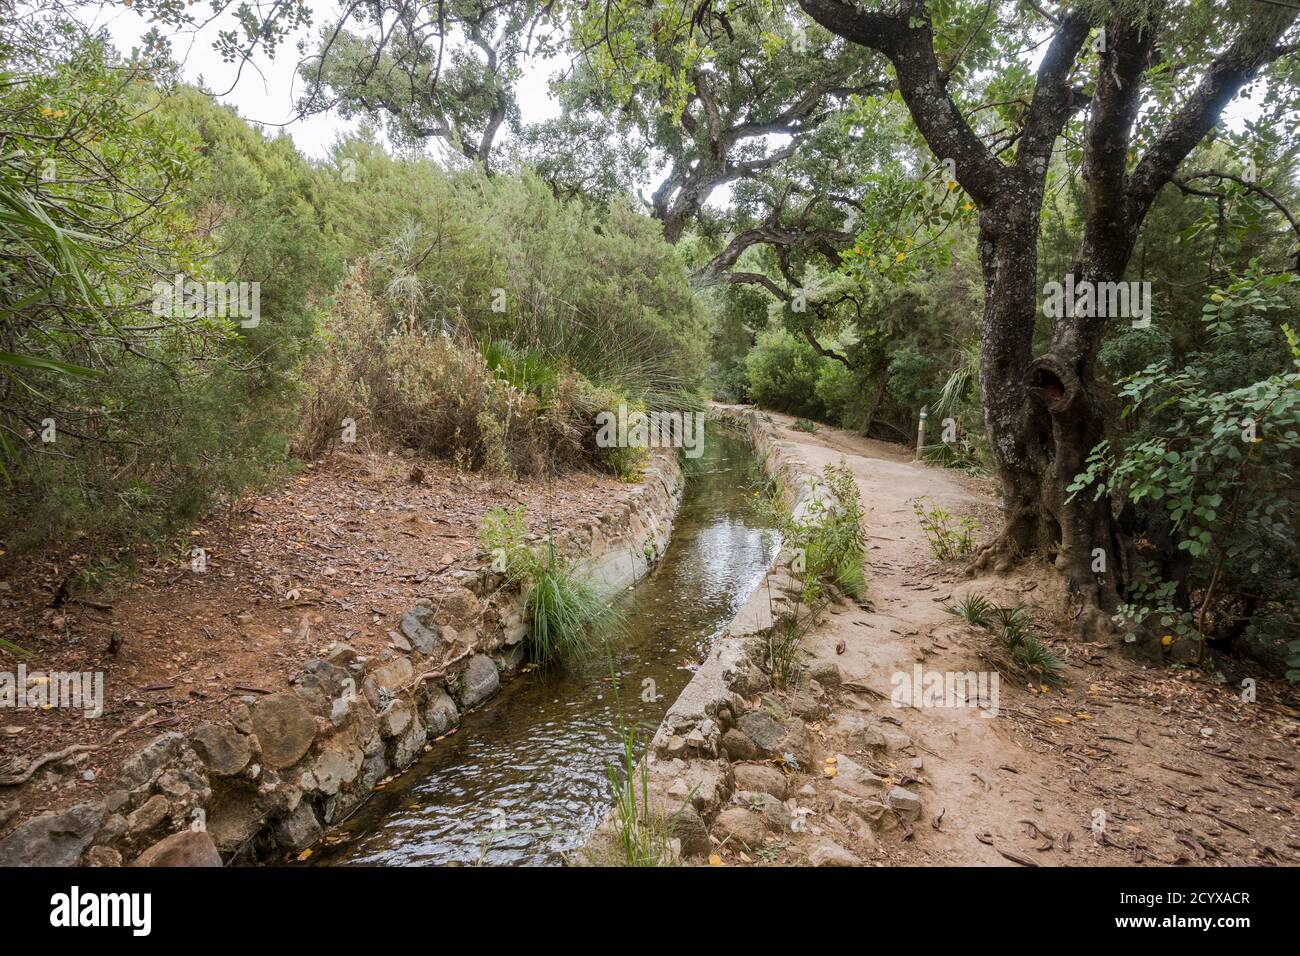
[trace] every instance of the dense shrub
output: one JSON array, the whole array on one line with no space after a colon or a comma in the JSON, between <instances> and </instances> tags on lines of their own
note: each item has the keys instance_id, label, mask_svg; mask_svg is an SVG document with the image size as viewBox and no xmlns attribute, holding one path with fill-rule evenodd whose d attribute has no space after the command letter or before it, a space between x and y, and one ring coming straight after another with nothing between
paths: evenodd
<instances>
[{"instance_id":1,"label":"dense shrub","mask_svg":"<svg viewBox=\"0 0 1300 956\"><path fill-rule=\"evenodd\" d=\"M46 66L28 63L0 83L3 205L11 212L0 254L0 463L7 486L0 509L0 527L10 548L59 541L77 548L89 564L114 562L122 545L141 538L165 544L173 533L212 506L266 480L284 456L296 401L292 374L313 321L299 288L275 293L277 275L306 273L311 251L273 271L269 222L288 235L301 226L284 202L278 167L249 178L226 174L255 157L270 160L263 138L245 127L237 141L224 144L184 117L198 110L224 112L201 99L158 110L158 97L136 64L120 63L101 42L83 42L64 61ZM261 282L267 286L259 322L207 307L193 312L158 305L155 283L171 285L176 274L201 282ZM219 205L211 202L210 187L240 180ZM310 251L310 237L295 240Z\"/></svg>"},{"instance_id":2,"label":"dense shrub","mask_svg":"<svg viewBox=\"0 0 1300 956\"><path fill-rule=\"evenodd\" d=\"M0 509L0 544L6 550L66 541L94 561L120 558L120 549L146 537L165 547L210 507L273 480L291 453L315 455L348 439L410 448L495 474L535 474L591 462L624 475L636 474L639 456L595 447L595 414L620 405L651 408L695 406L704 375L705 324L682 263L652 222L622 201L604 205L559 200L533 178L447 171L426 158L394 159L366 136L340 142L329 164L308 164L286 136L268 137L197 89L155 87L152 71L68 30L46 62L0 63L0 197L11 212L0 251L0 477L8 484ZM259 288L260 317L154 309L155 284L178 276L200 282L242 282Z\"/></svg>"},{"instance_id":3,"label":"dense shrub","mask_svg":"<svg viewBox=\"0 0 1300 956\"><path fill-rule=\"evenodd\" d=\"M1071 487L1074 494L1112 495L1139 536L1129 570L1132 586L1118 618L1129 630L1195 642L1202 656L1206 642L1230 643L1241 638L1259 656L1278 664L1288 659L1292 678L1300 680L1300 643L1293 638L1300 623L1300 560L1295 531L1300 515L1297 474L1300 469L1300 342L1290 328L1270 318L1287 310L1286 287L1293 277L1251 274L1215 289L1203 307L1204 348L1185 354L1181 369L1159 361L1120 381L1128 428L1113 440L1100 443Z\"/></svg>"},{"instance_id":4,"label":"dense shrub","mask_svg":"<svg viewBox=\"0 0 1300 956\"><path fill-rule=\"evenodd\" d=\"M809 345L783 329L760 332L756 345L746 358L748 390L753 401L763 407L803 417L825 419L826 408L815 392L823 360Z\"/></svg>"}]
</instances>

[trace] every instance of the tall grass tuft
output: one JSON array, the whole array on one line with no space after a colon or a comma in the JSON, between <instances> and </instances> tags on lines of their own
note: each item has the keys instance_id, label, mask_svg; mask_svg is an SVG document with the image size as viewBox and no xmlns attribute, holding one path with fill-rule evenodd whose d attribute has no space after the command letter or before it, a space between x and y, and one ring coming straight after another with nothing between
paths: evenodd
<instances>
[{"instance_id":1,"label":"tall grass tuft","mask_svg":"<svg viewBox=\"0 0 1300 956\"><path fill-rule=\"evenodd\" d=\"M649 762L638 757L636 725L627 719L623 711L618 690L620 686L610 646L606 641L605 648L619 723L620 752L618 762L606 764L606 774L614 794L614 816L616 843L622 864L631 867L663 866L672 863L671 837L672 821L652 812L649 795Z\"/></svg>"},{"instance_id":2,"label":"tall grass tuft","mask_svg":"<svg viewBox=\"0 0 1300 956\"><path fill-rule=\"evenodd\" d=\"M531 574L527 595L526 607L530 619L529 648L532 659L540 663L547 663L564 658L575 659L587 656L602 634L617 624L617 612L590 583L577 575L573 568L557 561L553 547L548 546L546 563L537 567Z\"/></svg>"},{"instance_id":3,"label":"tall grass tuft","mask_svg":"<svg viewBox=\"0 0 1300 956\"><path fill-rule=\"evenodd\" d=\"M530 658L539 664L548 665L566 659L580 659L586 656L600 639L618 626L621 615L591 583L580 576L575 566L558 555L550 538L539 548L528 545L524 507L520 506L510 511L496 506L485 515L480 527L480 544L491 559L492 566L523 590L529 623L528 642Z\"/></svg>"}]
</instances>

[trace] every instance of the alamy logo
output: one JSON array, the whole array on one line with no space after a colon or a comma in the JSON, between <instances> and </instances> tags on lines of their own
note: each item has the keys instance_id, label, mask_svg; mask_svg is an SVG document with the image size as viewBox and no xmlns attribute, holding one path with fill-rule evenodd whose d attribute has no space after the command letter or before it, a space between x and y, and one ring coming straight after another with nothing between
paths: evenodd
<instances>
[{"instance_id":1,"label":"alamy logo","mask_svg":"<svg viewBox=\"0 0 1300 956\"><path fill-rule=\"evenodd\" d=\"M597 429L596 444L602 448L683 448L686 457L694 459L702 455L705 415L701 412L644 412L637 410L629 411L626 404L620 404L617 412L601 411L596 416Z\"/></svg>"},{"instance_id":2,"label":"alamy logo","mask_svg":"<svg viewBox=\"0 0 1300 956\"><path fill-rule=\"evenodd\" d=\"M104 672L28 672L25 664L19 664L16 672L0 671L0 708L19 709L44 709L53 708L82 710L85 717L96 718L102 715L104 703Z\"/></svg>"},{"instance_id":3,"label":"alamy logo","mask_svg":"<svg viewBox=\"0 0 1300 956\"><path fill-rule=\"evenodd\" d=\"M187 318L208 317L239 319L242 328L256 328L260 323L260 282L199 282L177 273L172 284L157 281L152 288L153 296L152 313L159 317L182 315Z\"/></svg>"},{"instance_id":4,"label":"alamy logo","mask_svg":"<svg viewBox=\"0 0 1300 956\"><path fill-rule=\"evenodd\" d=\"M1150 325L1152 302L1150 282L1094 282L1087 280L1076 280L1073 274L1066 274L1064 284L1053 281L1046 283L1043 289L1044 299L1043 312L1046 317L1053 318L1071 317L1102 318L1118 317L1132 319L1133 328L1145 328Z\"/></svg>"},{"instance_id":5,"label":"alamy logo","mask_svg":"<svg viewBox=\"0 0 1300 956\"><path fill-rule=\"evenodd\" d=\"M955 672L927 671L919 664L915 664L911 673L897 671L892 676L891 704L896 707L914 707L919 708L942 707L954 708L973 707L980 709L980 717L993 718L999 714L1000 676L997 672Z\"/></svg>"},{"instance_id":6,"label":"alamy logo","mask_svg":"<svg viewBox=\"0 0 1300 956\"><path fill-rule=\"evenodd\" d=\"M51 898L50 926L64 928L87 927L130 927L136 937L147 936L151 933L151 893L81 893L78 886L73 885L69 893L56 893Z\"/></svg>"}]
</instances>

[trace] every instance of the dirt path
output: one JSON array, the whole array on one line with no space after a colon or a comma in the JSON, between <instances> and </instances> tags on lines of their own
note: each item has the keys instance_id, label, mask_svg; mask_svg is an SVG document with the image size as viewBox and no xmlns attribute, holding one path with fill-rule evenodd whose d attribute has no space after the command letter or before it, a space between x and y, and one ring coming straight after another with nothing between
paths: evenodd
<instances>
[{"instance_id":1,"label":"dirt path","mask_svg":"<svg viewBox=\"0 0 1300 956\"><path fill-rule=\"evenodd\" d=\"M815 772L798 799L812 802L808 836L786 848L796 858L809 848L798 845L829 836L867 862L911 864L1112 865L1139 863L1292 864L1300 862L1296 749L1300 736L1294 689L1236 661L1232 680L1141 659L1131 646L1084 644L1069 633L1069 609L1047 599L1056 582L1042 565L1006 576L968 580L960 564L933 560L910 502L919 495L955 514L976 514L987 539L998 525L991 485L954 471L911 462L903 449L824 427L812 434L792 430L790 418L771 416L797 455L816 468L844 459L855 475L866 510L870 607L835 606L806 643L815 658L837 662L849 686L829 697L829 714L811 725L821 761L847 758L914 791L924 802L919 820L882 833L838 808L833 778ZM1047 690L1016 671L991 634L947 614L944 606L974 591L1003 605L1030 604L1041 634L1068 662L1062 681ZM910 678L917 664L927 673L1000 672L996 717L973 706L896 706L890 699L898 673ZM863 720L885 740L881 747L861 748ZM1242 701L1242 677L1257 680L1256 702Z\"/></svg>"}]
</instances>

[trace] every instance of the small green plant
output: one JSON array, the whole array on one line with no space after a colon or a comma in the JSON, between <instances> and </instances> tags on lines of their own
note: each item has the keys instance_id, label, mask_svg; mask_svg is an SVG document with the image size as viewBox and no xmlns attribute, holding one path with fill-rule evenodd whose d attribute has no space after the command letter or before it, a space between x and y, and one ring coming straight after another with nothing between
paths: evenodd
<instances>
[{"instance_id":1,"label":"small green plant","mask_svg":"<svg viewBox=\"0 0 1300 956\"><path fill-rule=\"evenodd\" d=\"M1029 613L1021 606L1009 607L999 607L992 608L990 618L1000 629L999 640L1011 653L1013 658L1025 669L1047 679L1057 678L1065 666L1063 660L1040 640L1034 632L1034 622Z\"/></svg>"},{"instance_id":2,"label":"small green plant","mask_svg":"<svg viewBox=\"0 0 1300 956\"><path fill-rule=\"evenodd\" d=\"M1064 661L1031 632L1023 632L1016 643L1010 648L1013 656L1022 666L1044 678L1050 679L1058 677L1064 668Z\"/></svg>"},{"instance_id":3,"label":"small green plant","mask_svg":"<svg viewBox=\"0 0 1300 956\"><path fill-rule=\"evenodd\" d=\"M977 520L970 516L956 517L940 506L927 508L924 498L913 499L913 507L934 556L940 560L951 560L971 552L974 548L975 533L979 526Z\"/></svg>"},{"instance_id":4,"label":"small green plant","mask_svg":"<svg viewBox=\"0 0 1300 956\"><path fill-rule=\"evenodd\" d=\"M863 565L866 539L862 526L863 517L857 485L850 468L842 461L837 465L827 465L823 471L824 488L819 485L810 499L806 514L802 519L796 519L787 508L777 486L771 486L767 498L783 537L785 547L793 556L791 571L801 581L794 605L778 616L774 614L775 625L767 631L766 664L775 683L786 686L797 673L802 640L831 601L827 589L834 588L858 600L865 599L867 587Z\"/></svg>"},{"instance_id":5,"label":"small green plant","mask_svg":"<svg viewBox=\"0 0 1300 956\"><path fill-rule=\"evenodd\" d=\"M608 465L620 480L629 483L634 483L640 481L646 464L649 458L649 452L646 448L616 446L605 449L605 458Z\"/></svg>"},{"instance_id":6,"label":"small green plant","mask_svg":"<svg viewBox=\"0 0 1300 956\"><path fill-rule=\"evenodd\" d=\"M629 724L623 729L619 765L607 764L607 777L614 791L614 807L617 842L622 864L629 867L665 866L671 862L671 822L658 818L649 809L648 763L637 758L637 737L634 725Z\"/></svg>"},{"instance_id":7,"label":"small green plant","mask_svg":"<svg viewBox=\"0 0 1300 956\"><path fill-rule=\"evenodd\" d=\"M967 441L961 440L951 443L939 443L925 446L924 459L928 462L944 467L953 468L977 475L984 475L988 472L983 466L978 448Z\"/></svg>"},{"instance_id":8,"label":"small green plant","mask_svg":"<svg viewBox=\"0 0 1300 956\"><path fill-rule=\"evenodd\" d=\"M807 419L801 418L797 418L792 427L794 430L806 433L815 433L818 427L816 423Z\"/></svg>"},{"instance_id":9,"label":"small green plant","mask_svg":"<svg viewBox=\"0 0 1300 956\"><path fill-rule=\"evenodd\" d=\"M1014 634L1019 634L1033 627L1033 619L1022 606L1017 605L1013 607L993 606L990 612L991 619L1004 633L1009 631Z\"/></svg>"},{"instance_id":10,"label":"small green plant","mask_svg":"<svg viewBox=\"0 0 1300 956\"><path fill-rule=\"evenodd\" d=\"M998 605L981 595L974 594L946 607L946 611L974 626L986 629L997 628L999 640L1021 667L1046 679L1057 678L1064 667L1064 661L1035 635L1033 617L1021 606L1007 607Z\"/></svg>"},{"instance_id":11,"label":"small green plant","mask_svg":"<svg viewBox=\"0 0 1300 956\"><path fill-rule=\"evenodd\" d=\"M837 465L826 465L823 472L826 494L816 494L810 501L805 518L799 521L787 512L782 515L780 525L786 545L799 557L794 571L802 578L804 603L815 604L827 585L832 585L858 601L865 598L867 589L863 565L866 543L860 497L851 470L842 461Z\"/></svg>"},{"instance_id":12,"label":"small green plant","mask_svg":"<svg viewBox=\"0 0 1300 956\"><path fill-rule=\"evenodd\" d=\"M607 763L606 774L614 794L614 822L617 845L622 864L631 867L664 866L672 863L671 840L673 820L654 813L650 805L648 761L638 757L636 725L624 716L619 689L620 685L611 647L606 641L605 650L619 723L620 750L618 763Z\"/></svg>"},{"instance_id":13,"label":"small green plant","mask_svg":"<svg viewBox=\"0 0 1300 956\"><path fill-rule=\"evenodd\" d=\"M485 515L480 528L480 543L491 558L493 567L524 592L526 613L530 624L528 642L531 660L544 665L563 659L586 656L599 636L618 624L618 613L590 583L578 575L575 568L557 554L549 535L541 547L528 545L524 507L511 510L495 507Z\"/></svg>"},{"instance_id":14,"label":"small green plant","mask_svg":"<svg viewBox=\"0 0 1300 956\"><path fill-rule=\"evenodd\" d=\"M18 657L32 659L36 656L32 652L23 647L4 638L0 638L0 650L5 650Z\"/></svg>"},{"instance_id":15,"label":"small green plant","mask_svg":"<svg viewBox=\"0 0 1300 956\"><path fill-rule=\"evenodd\" d=\"M997 609L993 603L982 595L972 594L945 608L948 613L960 618L973 626L984 628L989 627L993 620L994 613Z\"/></svg>"},{"instance_id":16,"label":"small green plant","mask_svg":"<svg viewBox=\"0 0 1300 956\"><path fill-rule=\"evenodd\" d=\"M790 686L800 669L800 652L804 638L810 631L828 602L824 600L811 607L796 606L790 615L784 615L766 632L766 664L774 683L780 687Z\"/></svg>"}]
</instances>

